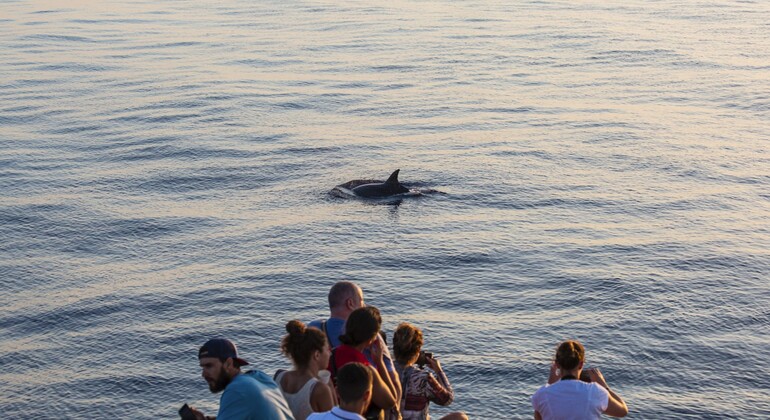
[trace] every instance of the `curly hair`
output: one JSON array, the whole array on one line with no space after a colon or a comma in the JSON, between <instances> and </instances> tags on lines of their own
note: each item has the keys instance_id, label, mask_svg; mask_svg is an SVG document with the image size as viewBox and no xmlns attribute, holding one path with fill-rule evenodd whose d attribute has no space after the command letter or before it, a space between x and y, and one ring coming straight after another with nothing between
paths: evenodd
<instances>
[{"instance_id":1,"label":"curly hair","mask_svg":"<svg viewBox=\"0 0 770 420\"><path fill-rule=\"evenodd\" d=\"M396 360L403 365L406 365L417 357L423 345L423 335L421 330L415 326L406 322L399 324L393 335L393 344L394 356Z\"/></svg>"},{"instance_id":2,"label":"curly hair","mask_svg":"<svg viewBox=\"0 0 770 420\"><path fill-rule=\"evenodd\" d=\"M289 333L283 338L281 346L282 353L288 357L299 367L303 367L307 366L312 356L314 351L323 351L327 341L325 334L320 330L316 328L307 328L301 321L293 320L286 323L286 331Z\"/></svg>"}]
</instances>

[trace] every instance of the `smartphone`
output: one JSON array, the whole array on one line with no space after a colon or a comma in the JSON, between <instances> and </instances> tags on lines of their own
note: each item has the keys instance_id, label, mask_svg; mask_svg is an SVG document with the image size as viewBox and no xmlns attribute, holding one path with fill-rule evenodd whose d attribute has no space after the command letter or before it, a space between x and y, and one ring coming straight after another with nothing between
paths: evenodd
<instances>
[{"instance_id":1,"label":"smartphone","mask_svg":"<svg viewBox=\"0 0 770 420\"><path fill-rule=\"evenodd\" d=\"M422 351L421 351L416 362L416 363L419 367L423 367L427 363L427 359L429 358L433 358L433 354L428 352Z\"/></svg>"},{"instance_id":2,"label":"smartphone","mask_svg":"<svg viewBox=\"0 0 770 420\"><path fill-rule=\"evenodd\" d=\"M591 381L591 377L589 373L592 369L590 368L588 368L581 371L579 379L581 381L590 383Z\"/></svg>"},{"instance_id":3,"label":"smartphone","mask_svg":"<svg viewBox=\"0 0 770 420\"><path fill-rule=\"evenodd\" d=\"M185 403L179 410L179 414L182 420L196 420L196 418L191 408Z\"/></svg>"}]
</instances>

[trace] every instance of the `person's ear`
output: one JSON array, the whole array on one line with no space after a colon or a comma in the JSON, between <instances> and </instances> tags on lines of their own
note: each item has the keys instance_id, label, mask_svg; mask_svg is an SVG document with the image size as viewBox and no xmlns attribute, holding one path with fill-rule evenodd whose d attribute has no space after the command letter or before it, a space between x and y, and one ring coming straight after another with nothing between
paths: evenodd
<instances>
[{"instance_id":1,"label":"person's ear","mask_svg":"<svg viewBox=\"0 0 770 420\"><path fill-rule=\"evenodd\" d=\"M584 365L584 361L581 361L578 366L578 369L582 370Z\"/></svg>"},{"instance_id":2,"label":"person's ear","mask_svg":"<svg viewBox=\"0 0 770 420\"><path fill-rule=\"evenodd\" d=\"M224 368L227 370L231 370L234 366L234 360L231 358L227 358L224 363Z\"/></svg>"}]
</instances>

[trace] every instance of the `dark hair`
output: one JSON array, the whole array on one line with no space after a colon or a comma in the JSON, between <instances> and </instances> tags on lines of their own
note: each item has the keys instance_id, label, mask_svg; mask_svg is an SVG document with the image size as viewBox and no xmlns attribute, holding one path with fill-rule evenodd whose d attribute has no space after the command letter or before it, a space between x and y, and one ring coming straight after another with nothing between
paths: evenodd
<instances>
[{"instance_id":1,"label":"dark hair","mask_svg":"<svg viewBox=\"0 0 770 420\"><path fill-rule=\"evenodd\" d=\"M346 403L350 403L361 400L372 385L373 381L373 376L370 368L361 363L355 362L344 365L337 373L337 391L341 400Z\"/></svg>"},{"instance_id":2,"label":"dark hair","mask_svg":"<svg viewBox=\"0 0 770 420\"><path fill-rule=\"evenodd\" d=\"M398 326L393 335L393 347L395 359L400 363L404 365L408 363L418 355L423 345L423 335L421 330L409 323L403 322Z\"/></svg>"},{"instance_id":3,"label":"dark hair","mask_svg":"<svg viewBox=\"0 0 770 420\"><path fill-rule=\"evenodd\" d=\"M561 369L569 371L575 369L580 363L584 361L585 353L584 346L575 340L568 340L563 342L558 346L555 357L555 362Z\"/></svg>"},{"instance_id":4,"label":"dark hair","mask_svg":"<svg viewBox=\"0 0 770 420\"><path fill-rule=\"evenodd\" d=\"M329 292L328 299L330 309L340 306L344 303L346 299L358 297L359 287L355 283L348 281L340 281L333 285Z\"/></svg>"},{"instance_id":5,"label":"dark hair","mask_svg":"<svg viewBox=\"0 0 770 420\"><path fill-rule=\"evenodd\" d=\"M345 324L345 333L339 337L340 342L350 346L354 346L371 341L379 333L381 326L381 318L378 308L371 306L357 309L350 314Z\"/></svg>"},{"instance_id":6,"label":"dark hair","mask_svg":"<svg viewBox=\"0 0 770 420\"><path fill-rule=\"evenodd\" d=\"M286 356L291 358L298 367L304 367L308 365L314 351L323 351L325 345L327 340L325 334L320 330L316 328L308 328L301 322L297 320L291 320L286 325L286 329L288 333L282 340L281 350Z\"/></svg>"}]
</instances>

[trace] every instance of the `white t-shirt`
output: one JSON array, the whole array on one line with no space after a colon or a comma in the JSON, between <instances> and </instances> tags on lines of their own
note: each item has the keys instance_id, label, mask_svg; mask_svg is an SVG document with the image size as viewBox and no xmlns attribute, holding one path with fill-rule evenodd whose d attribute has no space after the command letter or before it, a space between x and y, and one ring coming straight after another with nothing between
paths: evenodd
<instances>
[{"instance_id":1,"label":"white t-shirt","mask_svg":"<svg viewBox=\"0 0 770 420\"><path fill-rule=\"evenodd\" d=\"M569 420L600 419L603 411L607 409L609 400L609 393L605 388L595 383L588 383L578 380L561 380L553 384L542 386L531 398L533 408L542 416L543 420Z\"/></svg>"},{"instance_id":2,"label":"white t-shirt","mask_svg":"<svg viewBox=\"0 0 770 420\"><path fill-rule=\"evenodd\" d=\"M344 410L337 406L330 411L321 413L314 413L309 416L307 420L366 420L364 417L356 413L349 412Z\"/></svg>"}]
</instances>

